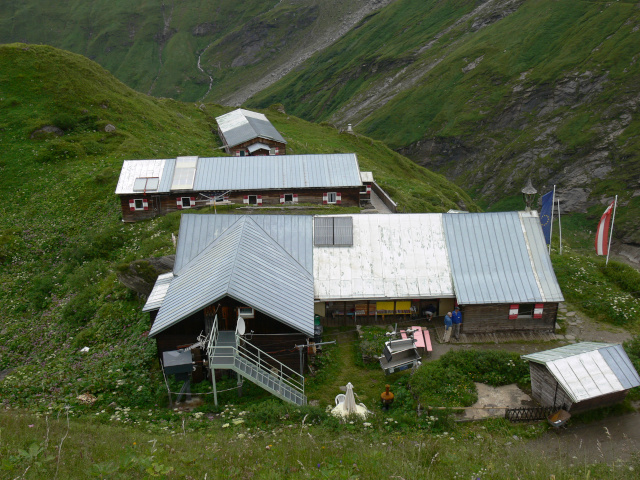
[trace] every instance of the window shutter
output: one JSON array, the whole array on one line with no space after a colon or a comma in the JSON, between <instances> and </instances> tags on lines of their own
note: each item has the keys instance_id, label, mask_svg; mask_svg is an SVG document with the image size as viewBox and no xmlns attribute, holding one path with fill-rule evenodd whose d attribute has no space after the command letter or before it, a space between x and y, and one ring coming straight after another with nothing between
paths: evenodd
<instances>
[{"instance_id":1,"label":"window shutter","mask_svg":"<svg viewBox=\"0 0 640 480\"><path fill-rule=\"evenodd\" d=\"M328 194L329 193L325 192L323 194L323 204L327 204L328 200Z\"/></svg>"},{"instance_id":2,"label":"window shutter","mask_svg":"<svg viewBox=\"0 0 640 480\"><path fill-rule=\"evenodd\" d=\"M278 155L279 153L279 148L277 147L275 147L275 154Z\"/></svg>"},{"instance_id":3,"label":"window shutter","mask_svg":"<svg viewBox=\"0 0 640 480\"><path fill-rule=\"evenodd\" d=\"M511 306L510 304L509 315L508 319L517 319L519 306L518 304L512 304Z\"/></svg>"},{"instance_id":4,"label":"window shutter","mask_svg":"<svg viewBox=\"0 0 640 480\"><path fill-rule=\"evenodd\" d=\"M298 203L298 194L293 194L293 203Z\"/></svg>"},{"instance_id":5,"label":"window shutter","mask_svg":"<svg viewBox=\"0 0 640 480\"><path fill-rule=\"evenodd\" d=\"M338 192L336 194L336 204L341 204L341 194L342 193Z\"/></svg>"},{"instance_id":6,"label":"window shutter","mask_svg":"<svg viewBox=\"0 0 640 480\"><path fill-rule=\"evenodd\" d=\"M240 156L240 152L238 149L235 153L235 156Z\"/></svg>"},{"instance_id":7,"label":"window shutter","mask_svg":"<svg viewBox=\"0 0 640 480\"><path fill-rule=\"evenodd\" d=\"M229 199L229 195L224 195L223 198L224 201L228 201Z\"/></svg>"},{"instance_id":8,"label":"window shutter","mask_svg":"<svg viewBox=\"0 0 640 480\"><path fill-rule=\"evenodd\" d=\"M183 199L179 198L178 197L176 201L178 210L181 210L182 208L182 200Z\"/></svg>"},{"instance_id":9,"label":"window shutter","mask_svg":"<svg viewBox=\"0 0 640 480\"><path fill-rule=\"evenodd\" d=\"M130 199L129 202L129 206L131 211L135 211L135 201L134 199Z\"/></svg>"},{"instance_id":10,"label":"window shutter","mask_svg":"<svg viewBox=\"0 0 640 480\"><path fill-rule=\"evenodd\" d=\"M149 209L148 205L148 201L145 197L145 199L143 199L143 206L144 210L148 210Z\"/></svg>"},{"instance_id":11,"label":"window shutter","mask_svg":"<svg viewBox=\"0 0 640 480\"><path fill-rule=\"evenodd\" d=\"M366 193L369 194L371 193L371 185L366 185Z\"/></svg>"},{"instance_id":12,"label":"window shutter","mask_svg":"<svg viewBox=\"0 0 640 480\"><path fill-rule=\"evenodd\" d=\"M280 203L283 204L285 203L285 196L286 195L282 194L280 196Z\"/></svg>"},{"instance_id":13,"label":"window shutter","mask_svg":"<svg viewBox=\"0 0 640 480\"><path fill-rule=\"evenodd\" d=\"M534 308L533 317L534 318L542 318L543 314L543 310L544 304L540 303L541 304L535 304Z\"/></svg>"},{"instance_id":14,"label":"window shutter","mask_svg":"<svg viewBox=\"0 0 640 480\"><path fill-rule=\"evenodd\" d=\"M257 203L258 205L262 205L262 197L263 196L259 195L257 197Z\"/></svg>"},{"instance_id":15,"label":"window shutter","mask_svg":"<svg viewBox=\"0 0 640 480\"><path fill-rule=\"evenodd\" d=\"M248 195L244 195L243 198L243 202L244 204L248 204L249 203L249 199Z\"/></svg>"},{"instance_id":16,"label":"window shutter","mask_svg":"<svg viewBox=\"0 0 640 480\"><path fill-rule=\"evenodd\" d=\"M191 202L195 203L196 199L195 197L190 197Z\"/></svg>"}]
</instances>

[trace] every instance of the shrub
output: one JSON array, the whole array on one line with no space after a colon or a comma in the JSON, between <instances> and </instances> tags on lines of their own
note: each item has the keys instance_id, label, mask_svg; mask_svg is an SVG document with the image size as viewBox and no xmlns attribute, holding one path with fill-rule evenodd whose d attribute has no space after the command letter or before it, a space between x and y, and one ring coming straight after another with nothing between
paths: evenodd
<instances>
[{"instance_id":1,"label":"shrub","mask_svg":"<svg viewBox=\"0 0 640 480\"><path fill-rule=\"evenodd\" d=\"M50 141L48 141L44 149L40 151L36 158L37 161L41 163L55 163L61 161L85 157L85 150L80 144L67 141L62 139L57 138Z\"/></svg>"}]
</instances>

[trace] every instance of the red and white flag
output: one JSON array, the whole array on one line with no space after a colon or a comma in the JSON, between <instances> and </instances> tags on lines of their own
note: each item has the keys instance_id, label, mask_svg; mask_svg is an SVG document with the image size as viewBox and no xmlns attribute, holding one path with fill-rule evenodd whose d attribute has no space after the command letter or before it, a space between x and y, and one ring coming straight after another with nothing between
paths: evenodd
<instances>
[{"instance_id":1,"label":"red and white flag","mask_svg":"<svg viewBox=\"0 0 640 480\"><path fill-rule=\"evenodd\" d=\"M607 208L603 214L598 225L596 235L595 241L596 255L608 255L609 243L609 231L615 200Z\"/></svg>"}]
</instances>

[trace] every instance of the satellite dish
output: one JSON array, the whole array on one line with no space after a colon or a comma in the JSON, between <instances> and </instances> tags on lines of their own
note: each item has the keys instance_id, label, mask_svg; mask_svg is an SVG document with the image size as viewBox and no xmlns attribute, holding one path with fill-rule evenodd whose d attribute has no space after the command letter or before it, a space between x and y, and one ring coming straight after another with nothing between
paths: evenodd
<instances>
[{"instance_id":1,"label":"satellite dish","mask_svg":"<svg viewBox=\"0 0 640 480\"><path fill-rule=\"evenodd\" d=\"M245 334L246 327L244 319L240 316L239 315L237 322L236 333L241 336Z\"/></svg>"}]
</instances>

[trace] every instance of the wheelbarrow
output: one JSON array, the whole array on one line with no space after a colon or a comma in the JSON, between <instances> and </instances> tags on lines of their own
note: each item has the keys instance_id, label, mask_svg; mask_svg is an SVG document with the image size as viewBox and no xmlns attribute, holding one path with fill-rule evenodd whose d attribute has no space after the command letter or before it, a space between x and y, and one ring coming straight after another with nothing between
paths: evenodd
<instances>
[{"instance_id":1,"label":"wheelbarrow","mask_svg":"<svg viewBox=\"0 0 640 480\"><path fill-rule=\"evenodd\" d=\"M567 410L561 409L556 412L548 416L547 419L548 423L554 428L557 429L564 426L568 421L571 417L571 415Z\"/></svg>"}]
</instances>

